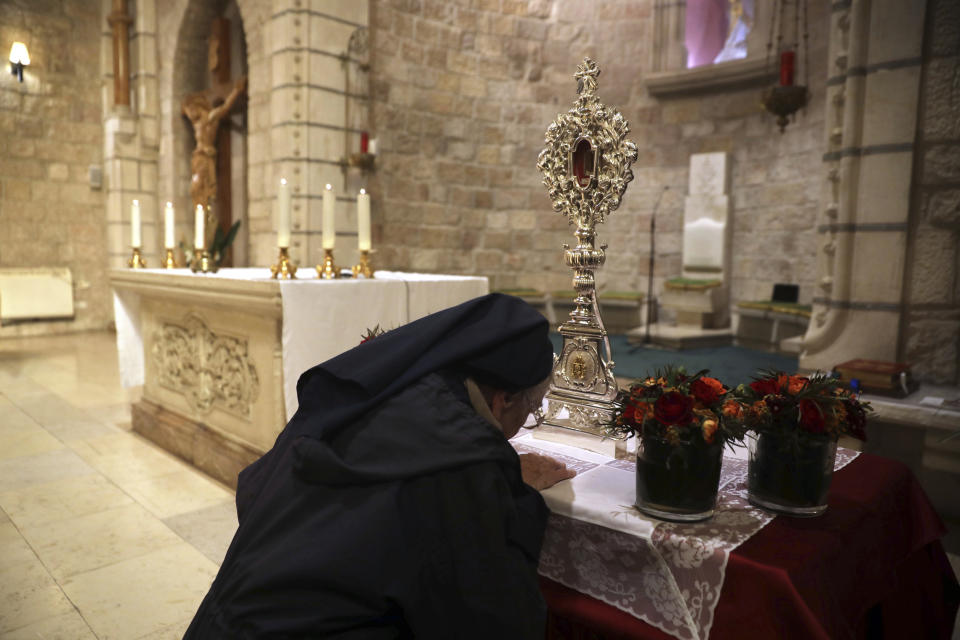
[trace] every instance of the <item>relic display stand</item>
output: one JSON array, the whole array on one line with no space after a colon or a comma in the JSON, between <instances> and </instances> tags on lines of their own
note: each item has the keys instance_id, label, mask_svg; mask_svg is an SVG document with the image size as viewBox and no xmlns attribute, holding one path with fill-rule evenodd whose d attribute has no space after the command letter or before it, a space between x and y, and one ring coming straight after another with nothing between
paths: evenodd
<instances>
[{"instance_id":1,"label":"relic display stand","mask_svg":"<svg viewBox=\"0 0 960 640\"><path fill-rule=\"evenodd\" d=\"M606 244L596 245L596 226L618 207L627 185L633 178L630 166L637 156L636 144L625 138L630 126L620 113L602 104L596 96L597 80L600 70L592 60L586 57L575 75L578 95L572 108L559 116L548 128L545 137L546 144L537 161L555 211L564 215L575 228L576 246L563 245L566 265L573 270L574 308L559 328L564 343L556 359L547 398L547 408L534 437L563 442L612 456L616 454L617 441L605 436L604 425L610 422L617 409L618 386L614 377L610 342L597 306L595 273L605 262Z\"/></svg>"}]
</instances>

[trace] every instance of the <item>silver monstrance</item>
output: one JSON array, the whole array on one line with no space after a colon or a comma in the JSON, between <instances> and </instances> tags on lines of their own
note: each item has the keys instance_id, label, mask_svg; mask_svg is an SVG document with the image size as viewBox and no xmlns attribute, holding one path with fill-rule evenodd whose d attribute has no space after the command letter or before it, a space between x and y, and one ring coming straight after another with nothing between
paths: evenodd
<instances>
[{"instance_id":1,"label":"silver monstrance","mask_svg":"<svg viewBox=\"0 0 960 640\"><path fill-rule=\"evenodd\" d=\"M609 339L598 309L594 272L604 264L606 244L595 247L596 225L603 222L606 216L618 208L627 185L634 177L629 167L637 157L637 146L625 137L629 130L628 123L619 112L602 104L595 95L600 70L591 59L585 58L575 75L578 82L578 96L573 107L550 124L545 135L546 146L539 155L538 164L555 210L566 216L571 225L576 225L576 248L564 244L566 264L574 271L575 307L559 328L564 344L555 361L543 423L548 431L552 426L603 437L603 424L609 422L617 408L618 387L612 371L614 366Z\"/></svg>"}]
</instances>

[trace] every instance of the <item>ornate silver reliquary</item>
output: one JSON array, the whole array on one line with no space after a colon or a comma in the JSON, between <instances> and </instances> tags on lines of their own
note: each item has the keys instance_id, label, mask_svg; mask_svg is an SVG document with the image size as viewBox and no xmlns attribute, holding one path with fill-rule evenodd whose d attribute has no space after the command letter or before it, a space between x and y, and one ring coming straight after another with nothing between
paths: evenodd
<instances>
[{"instance_id":1,"label":"ornate silver reliquary","mask_svg":"<svg viewBox=\"0 0 960 640\"><path fill-rule=\"evenodd\" d=\"M630 166L637 157L637 146L626 138L628 123L619 112L602 104L595 94L600 70L592 60L586 57L575 75L578 95L572 109L558 116L545 133L546 146L539 155L538 164L555 211L564 215L575 228L576 246L563 245L566 265L573 270L574 308L559 329L564 344L555 361L543 425L604 436L603 424L609 422L617 408L617 386L609 339L601 318L597 301L594 272L604 264L606 244L595 246L596 226L618 208L627 185L633 178Z\"/></svg>"}]
</instances>

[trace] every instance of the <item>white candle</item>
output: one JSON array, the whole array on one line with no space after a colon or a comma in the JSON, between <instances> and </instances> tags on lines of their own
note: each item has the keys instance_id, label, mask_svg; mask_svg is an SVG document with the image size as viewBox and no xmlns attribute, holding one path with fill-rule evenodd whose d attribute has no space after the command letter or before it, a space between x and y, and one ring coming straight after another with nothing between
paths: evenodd
<instances>
[{"instance_id":1,"label":"white candle","mask_svg":"<svg viewBox=\"0 0 960 640\"><path fill-rule=\"evenodd\" d=\"M138 249L142 247L141 226L141 215L139 201L135 199L132 201L131 212L131 246Z\"/></svg>"},{"instance_id":2,"label":"white candle","mask_svg":"<svg viewBox=\"0 0 960 640\"><path fill-rule=\"evenodd\" d=\"M195 232L194 247L197 249L205 249L205 213L202 205L198 204L196 207L195 218Z\"/></svg>"},{"instance_id":3,"label":"white candle","mask_svg":"<svg viewBox=\"0 0 960 640\"><path fill-rule=\"evenodd\" d=\"M279 248L288 248L290 245L291 221L290 204L290 191L289 186L286 180L281 178L278 194L278 228L277 243Z\"/></svg>"},{"instance_id":4,"label":"white candle","mask_svg":"<svg viewBox=\"0 0 960 640\"><path fill-rule=\"evenodd\" d=\"M173 206L171 202L167 202L165 206L164 226L165 234L165 242L164 244L166 249L173 249L175 246L175 231L174 227L175 223L174 210Z\"/></svg>"},{"instance_id":5,"label":"white candle","mask_svg":"<svg viewBox=\"0 0 960 640\"><path fill-rule=\"evenodd\" d=\"M327 184L323 195L322 206L322 247L325 249L333 249L335 245L335 195L330 184Z\"/></svg>"},{"instance_id":6,"label":"white candle","mask_svg":"<svg viewBox=\"0 0 960 640\"><path fill-rule=\"evenodd\" d=\"M357 198L358 228L358 249L361 251L369 251L371 248L371 228L370 205L370 196L366 193L364 189L361 189Z\"/></svg>"},{"instance_id":7,"label":"white candle","mask_svg":"<svg viewBox=\"0 0 960 640\"><path fill-rule=\"evenodd\" d=\"M377 151L377 138L370 138L368 144L368 152L372 155L376 155Z\"/></svg>"}]
</instances>

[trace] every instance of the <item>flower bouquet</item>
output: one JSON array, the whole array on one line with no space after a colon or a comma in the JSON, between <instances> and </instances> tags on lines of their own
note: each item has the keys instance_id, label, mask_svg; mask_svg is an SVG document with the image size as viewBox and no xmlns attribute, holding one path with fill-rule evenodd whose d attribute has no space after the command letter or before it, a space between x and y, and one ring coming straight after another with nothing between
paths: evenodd
<instances>
[{"instance_id":1,"label":"flower bouquet","mask_svg":"<svg viewBox=\"0 0 960 640\"><path fill-rule=\"evenodd\" d=\"M724 445L735 441L742 442L745 430L742 419L743 410L741 404L729 396L729 390L719 380L706 376L707 370L690 376L680 367L634 383L619 398L623 407L615 416L610 431L617 435L638 435L636 486L636 506L642 511L659 518L683 521L703 520L712 516L716 501Z\"/></svg>"},{"instance_id":2,"label":"flower bouquet","mask_svg":"<svg viewBox=\"0 0 960 640\"><path fill-rule=\"evenodd\" d=\"M848 435L865 441L866 413L872 410L868 403L863 402L838 379L821 373L809 377L793 376L781 372L769 371L749 384L738 386L733 395L744 403L743 420L750 431L748 485L750 503L790 515L814 517L827 509L827 495L832 477L838 437Z\"/></svg>"}]
</instances>

